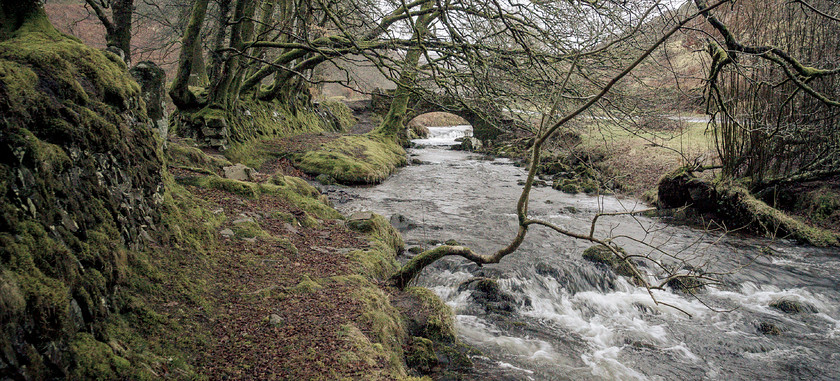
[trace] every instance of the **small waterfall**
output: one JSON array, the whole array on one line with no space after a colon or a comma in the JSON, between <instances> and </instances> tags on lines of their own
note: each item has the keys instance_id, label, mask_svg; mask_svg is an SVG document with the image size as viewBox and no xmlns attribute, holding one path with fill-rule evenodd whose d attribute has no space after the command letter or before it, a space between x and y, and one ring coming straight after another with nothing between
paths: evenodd
<instances>
[{"instance_id":1,"label":"small waterfall","mask_svg":"<svg viewBox=\"0 0 840 381\"><path fill-rule=\"evenodd\" d=\"M416 139L412 141L419 146L449 146L459 144L455 139L472 136L473 129L471 125L459 125L458 126L436 127L429 127L429 136L425 139Z\"/></svg>"}]
</instances>

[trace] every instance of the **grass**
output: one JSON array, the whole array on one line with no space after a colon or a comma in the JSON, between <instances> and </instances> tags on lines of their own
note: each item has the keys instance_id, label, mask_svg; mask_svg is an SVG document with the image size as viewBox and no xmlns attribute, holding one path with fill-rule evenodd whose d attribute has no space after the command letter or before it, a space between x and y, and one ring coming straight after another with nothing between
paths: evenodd
<instances>
[{"instance_id":1,"label":"grass","mask_svg":"<svg viewBox=\"0 0 840 381\"><path fill-rule=\"evenodd\" d=\"M667 130L663 129L652 132L639 130L633 127L612 121L599 120L597 121L586 121L579 127L575 129L581 136L580 150L602 150L607 152L604 164L612 169L619 176L618 181L626 192L637 196L649 190L654 189L660 177L678 167L713 156L714 146L706 132L706 123L693 123L667 120L675 127Z\"/></svg>"},{"instance_id":2,"label":"grass","mask_svg":"<svg viewBox=\"0 0 840 381\"><path fill-rule=\"evenodd\" d=\"M295 156L294 160L298 168L310 175L325 174L343 184L374 184L385 180L396 168L405 165L406 161L404 149L392 139L372 134L367 135L353 135L343 136L320 145L318 149Z\"/></svg>"}]
</instances>

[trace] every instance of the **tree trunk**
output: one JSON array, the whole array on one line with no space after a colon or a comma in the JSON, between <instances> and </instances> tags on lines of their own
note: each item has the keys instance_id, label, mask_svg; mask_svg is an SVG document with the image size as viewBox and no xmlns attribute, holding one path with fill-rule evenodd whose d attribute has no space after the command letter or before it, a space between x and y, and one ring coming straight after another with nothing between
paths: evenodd
<instances>
[{"instance_id":1,"label":"tree trunk","mask_svg":"<svg viewBox=\"0 0 840 381\"><path fill-rule=\"evenodd\" d=\"M224 47L224 42L226 34L228 21L228 17L230 9L231 0L221 0L219 3L219 13L217 19L217 26L216 33L213 39L213 44L212 49L210 52L210 67L208 71L209 78L217 78L221 70L223 62L223 56L220 52Z\"/></svg>"},{"instance_id":2,"label":"tree trunk","mask_svg":"<svg viewBox=\"0 0 840 381\"><path fill-rule=\"evenodd\" d=\"M201 29L206 13L209 0L198 0L194 3L189 22L182 40L182 47L179 58L179 65L169 93L176 106L180 108L187 108L197 106L197 100L194 94L189 91L188 85L195 55L196 44L198 44Z\"/></svg>"},{"instance_id":3,"label":"tree trunk","mask_svg":"<svg viewBox=\"0 0 840 381\"><path fill-rule=\"evenodd\" d=\"M199 35L198 40L195 45L190 77L189 82L189 86L206 87L209 83L209 79L202 46L201 35Z\"/></svg>"},{"instance_id":4,"label":"tree trunk","mask_svg":"<svg viewBox=\"0 0 840 381\"><path fill-rule=\"evenodd\" d=\"M235 99L235 95L231 93L233 81L239 69L242 58L240 55L244 51L243 40L248 35L249 25L252 25L251 19L255 8L253 2L246 0L237 0L234 10L233 25L231 32L229 45L231 52L227 53L220 73L217 78L211 86L209 93L210 103L225 106Z\"/></svg>"},{"instance_id":5,"label":"tree trunk","mask_svg":"<svg viewBox=\"0 0 840 381\"><path fill-rule=\"evenodd\" d=\"M109 46L115 46L124 52L126 63L130 64L131 60L131 29L134 4L134 0L116 0L112 2L112 15L113 27L106 36L106 41Z\"/></svg>"},{"instance_id":6,"label":"tree trunk","mask_svg":"<svg viewBox=\"0 0 840 381\"><path fill-rule=\"evenodd\" d=\"M404 119L407 111L408 103L412 90L413 83L416 79L419 60L423 53L422 47L418 44L429 34L428 25L439 15L436 13L419 16L414 26L415 28L411 39L417 41L418 45L409 49L404 60L403 67L390 108L384 119L380 125L375 131L382 134L396 138L399 143L405 146L409 141ZM429 9L435 4L428 2L422 6L422 10Z\"/></svg>"},{"instance_id":7,"label":"tree trunk","mask_svg":"<svg viewBox=\"0 0 840 381\"><path fill-rule=\"evenodd\" d=\"M34 18L42 18L46 19L46 16L41 5L40 1L26 0L20 1L0 1L0 41L11 38L15 31L23 25L27 21Z\"/></svg>"}]
</instances>

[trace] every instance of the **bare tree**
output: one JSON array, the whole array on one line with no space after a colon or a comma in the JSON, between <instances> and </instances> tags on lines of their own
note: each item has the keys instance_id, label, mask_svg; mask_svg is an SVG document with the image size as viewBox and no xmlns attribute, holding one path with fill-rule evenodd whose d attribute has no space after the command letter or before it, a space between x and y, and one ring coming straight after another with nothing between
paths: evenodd
<instances>
[{"instance_id":1,"label":"bare tree","mask_svg":"<svg viewBox=\"0 0 840 381\"><path fill-rule=\"evenodd\" d=\"M127 63L131 61L131 35L132 20L134 9L134 0L85 0L86 4L91 8L106 30L106 42L109 47L114 47L118 49L124 54L124 58ZM111 14L109 18L106 10L111 9Z\"/></svg>"}]
</instances>

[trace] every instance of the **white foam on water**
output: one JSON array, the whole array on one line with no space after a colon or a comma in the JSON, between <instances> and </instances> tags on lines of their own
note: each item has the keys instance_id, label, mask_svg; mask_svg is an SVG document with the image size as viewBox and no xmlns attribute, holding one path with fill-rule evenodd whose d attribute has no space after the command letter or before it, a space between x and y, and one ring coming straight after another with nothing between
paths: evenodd
<instances>
[{"instance_id":1,"label":"white foam on water","mask_svg":"<svg viewBox=\"0 0 840 381\"><path fill-rule=\"evenodd\" d=\"M646 310L651 310L663 314L668 314L677 319L688 319L686 315L670 307L656 304L646 289L632 286L622 278L618 279L617 291L606 293L591 291L580 292L569 296L553 278L540 277L547 287L538 289L530 282L521 282L531 300L531 307L522 311L523 315L551 322L578 334L593 348L593 352L581 354L581 358L591 369L592 375L612 379L646 379L644 375L620 362L618 358L626 338L668 347L666 350L678 351L679 355L693 361L699 359L681 342L670 342L665 325L652 323L645 320ZM653 293L657 300L673 305L695 316L702 316L708 311L700 302L688 300L669 292L654 290Z\"/></svg>"},{"instance_id":2,"label":"white foam on water","mask_svg":"<svg viewBox=\"0 0 840 381\"><path fill-rule=\"evenodd\" d=\"M549 361L560 360L559 355L549 343L542 340L514 337L503 335L500 330L483 319L472 315L456 315L455 320L457 329L460 335L466 338L468 342L481 345L489 345L502 350L507 353L515 354L530 360Z\"/></svg>"},{"instance_id":3,"label":"white foam on water","mask_svg":"<svg viewBox=\"0 0 840 381\"><path fill-rule=\"evenodd\" d=\"M445 146L457 144L456 139L468 136L472 136L473 129L471 125L457 125L459 126L437 127L429 127L429 136L424 139L416 139L411 141L419 145L434 146Z\"/></svg>"},{"instance_id":4,"label":"white foam on water","mask_svg":"<svg viewBox=\"0 0 840 381\"><path fill-rule=\"evenodd\" d=\"M590 366L592 375L605 379L616 380L648 380L650 378L622 364L617 358L620 351L619 347L610 347L596 351L591 354L581 354L583 362Z\"/></svg>"},{"instance_id":5,"label":"white foam on water","mask_svg":"<svg viewBox=\"0 0 840 381\"><path fill-rule=\"evenodd\" d=\"M784 316L786 315L782 312L768 306L773 302L779 300L790 300L807 304L817 308L817 315L831 322L837 322L837 318L832 316L837 314L836 308L826 301L823 295L815 294L808 290L801 288L782 289L776 286L770 285L758 285L748 281L741 284L739 291L732 291L722 290L712 287L709 288L710 295L717 298L728 299L736 303L745 308L779 316Z\"/></svg>"},{"instance_id":6,"label":"white foam on water","mask_svg":"<svg viewBox=\"0 0 840 381\"><path fill-rule=\"evenodd\" d=\"M674 346L662 349L665 351L671 351L676 353L684 359L689 361L694 362L700 361L700 358L688 349L684 342L680 342L679 344Z\"/></svg>"},{"instance_id":7,"label":"white foam on water","mask_svg":"<svg viewBox=\"0 0 840 381\"><path fill-rule=\"evenodd\" d=\"M534 374L534 371L514 366L514 365L505 362L499 361L497 363L500 368L512 369L515 370L530 374Z\"/></svg>"}]
</instances>

